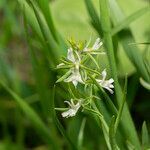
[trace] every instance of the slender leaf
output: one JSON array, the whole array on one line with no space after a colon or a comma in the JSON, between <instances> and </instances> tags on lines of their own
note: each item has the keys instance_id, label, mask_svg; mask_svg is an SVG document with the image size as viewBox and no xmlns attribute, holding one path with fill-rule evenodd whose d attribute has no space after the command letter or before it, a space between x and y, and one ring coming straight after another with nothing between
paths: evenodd
<instances>
[{"instance_id":1,"label":"slender leaf","mask_svg":"<svg viewBox=\"0 0 150 150\"><path fill-rule=\"evenodd\" d=\"M104 38L104 45L106 48L108 56L108 58L113 78L115 83L115 87L116 99L118 106L121 106L121 101L123 96L121 88L119 84L117 74L116 61L115 59L113 46L111 34L111 24L109 16L110 16L109 12L110 12L109 8L108 0L100 0L100 7L101 21ZM136 145L137 149L140 149L140 145L136 130L134 125L130 114L128 109L127 105L125 105L123 113L124 120L122 122L123 129L124 131L124 135L125 133L127 138L128 136L129 131L131 133L130 140ZM114 1L109 1L110 2L113 4ZM120 15L118 12L118 16Z\"/></svg>"},{"instance_id":2,"label":"slender leaf","mask_svg":"<svg viewBox=\"0 0 150 150\"><path fill-rule=\"evenodd\" d=\"M119 150L119 147L117 145L115 135L116 135L115 132L115 123L116 119L114 115L111 120L110 126L109 129L109 137L112 150Z\"/></svg>"},{"instance_id":3,"label":"slender leaf","mask_svg":"<svg viewBox=\"0 0 150 150\"><path fill-rule=\"evenodd\" d=\"M130 25L130 23L131 23L137 19L138 19L146 13L150 11L150 8L146 6L146 7L143 8L130 15L130 16L126 18L117 25L112 29L111 34L114 35L121 31L122 30Z\"/></svg>"},{"instance_id":4,"label":"slender leaf","mask_svg":"<svg viewBox=\"0 0 150 150\"><path fill-rule=\"evenodd\" d=\"M147 82L148 80L148 75L145 67L144 64L141 53L140 52L137 46L136 45L132 46L128 44L132 43L136 43L133 36L131 31L128 29L124 30L122 30L119 34L120 41L127 55L131 61L135 66L138 71ZM117 2L115 1L117 0L111 1L113 0L109 0L110 8L111 19L114 25L116 25L120 23L124 20L125 17L122 11L121 12L121 8L119 7ZM147 11L143 12L143 9L142 11L143 15Z\"/></svg>"},{"instance_id":5,"label":"slender leaf","mask_svg":"<svg viewBox=\"0 0 150 150\"><path fill-rule=\"evenodd\" d=\"M94 27L99 33L102 37L103 33L101 28L100 19L97 13L91 0L84 0L84 1L86 5L86 7L91 19L91 22Z\"/></svg>"},{"instance_id":6,"label":"slender leaf","mask_svg":"<svg viewBox=\"0 0 150 150\"><path fill-rule=\"evenodd\" d=\"M56 61L58 61L59 53L59 47L53 38L49 30L45 20L42 14L41 14L39 9L38 8L35 4L35 3L32 2L32 0L30 0L30 3L34 11L35 15L40 27L42 34L44 38L45 42L46 45L48 50L47 53L50 59L52 60L51 63L54 63L54 67L58 62Z\"/></svg>"},{"instance_id":7,"label":"slender leaf","mask_svg":"<svg viewBox=\"0 0 150 150\"><path fill-rule=\"evenodd\" d=\"M44 77L45 79L44 72L45 72L44 68L40 65L38 60L36 56L34 51L33 51L30 39L30 37L27 30L28 30L27 20L25 14L24 15L24 25L25 29L26 39L28 43L30 57L32 65L34 75L36 83L37 92L38 92L40 98L41 106L43 113L44 117L47 117L49 113L49 100L47 90L48 90L44 83Z\"/></svg>"},{"instance_id":8,"label":"slender leaf","mask_svg":"<svg viewBox=\"0 0 150 150\"><path fill-rule=\"evenodd\" d=\"M52 146L54 150L55 148L56 150L58 149L56 144L55 146L54 143L54 142L51 135L49 130L42 121L39 117L38 115L26 102L13 91L4 83L1 80L0 83L10 94L14 99L16 103L20 108L23 112L28 118L34 127L37 132L47 144Z\"/></svg>"},{"instance_id":9,"label":"slender leaf","mask_svg":"<svg viewBox=\"0 0 150 150\"><path fill-rule=\"evenodd\" d=\"M149 141L150 143L149 138L148 130L146 124L146 123L144 120L142 127L142 145L144 149L150 148L150 146Z\"/></svg>"},{"instance_id":10,"label":"slender leaf","mask_svg":"<svg viewBox=\"0 0 150 150\"><path fill-rule=\"evenodd\" d=\"M43 13L44 17L46 21L53 36L56 41L59 40L57 38L56 31L52 18L50 9L49 4L49 0L36 0L36 1L39 5L39 6L41 9Z\"/></svg>"},{"instance_id":11,"label":"slender leaf","mask_svg":"<svg viewBox=\"0 0 150 150\"><path fill-rule=\"evenodd\" d=\"M41 8L42 12L47 23L51 33L52 33L53 37L58 44L60 44L62 49L65 49L63 50L64 52L66 48L66 44L65 42L61 36L56 29L54 25L54 23L52 17L50 4L49 0L37 0L38 3L40 8ZM36 2L35 0L33 1Z\"/></svg>"},{"instance_id":12,"label":"slender leaf","mask_svg":"<svg viewBox=\"0 0 150 150\"><path fill-rule=\"evenodd\" d=\"M83 142L84 128L85 128L86 118L83 118L80 129L78 137L78 149L80 150L82 147Z\"/></svg>"},{"instance_id":13,"label":"slender leaf","mask_svg":"<svg viewBox=\"0 0 150 150\"><path fill-rule=\"evenodd\" d=\"M126 99L127 91L127 77L126 75L124 89L123 93L123 97L122 102L119 108L119 109L116 120L114 126L114 132L116 133L118 126L119 122L120 122L123 110Z\"/></svg>"}]
</instances>

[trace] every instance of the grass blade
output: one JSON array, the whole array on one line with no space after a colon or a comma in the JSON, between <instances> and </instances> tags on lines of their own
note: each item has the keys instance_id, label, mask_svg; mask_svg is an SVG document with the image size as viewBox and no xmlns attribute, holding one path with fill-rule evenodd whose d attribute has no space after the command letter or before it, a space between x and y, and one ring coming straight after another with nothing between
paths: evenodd
<instances>
[{"instance_id":1,"label":"grass blade","mask_svg":"<svg viewBox=\"0 0 150 150\"><path fill-rule=\"evenodd\" d=\"M91 19L91 22L94 27L99 33L102 37L102 35L103 33L101 28L100 19L97 13L91 0L84 0L84 1L86 5L86 7Z\"/></svg>"},{"instance_id":2,"label":"grass blade","mask_svg":"<svg viewBox=\"0 0 150 150\"><path fill-rule=\"evenodd\" d=\"M126 76L125 81L124 89L122 102L119 108L119 109L116 120L114 126L114 132L116 133L119 123L120 122L123 110L126 99L127 91L127 78Z\"/></svg>"},{"instance_id":3,"label":"grass blade","mask_svg":"<svg viewBox=\"0 0 150 150\"><path fill-rule=\"evenodd\" d=\"M78 148L79 150L82 149L83 138L85 125L86 122L86 118L83 118L80 129L78 137Z\"/></svg>"},{"instance_id":4,"label":"grass blade","mask_svg":"<svg viewBox=\"0 0 150 150\"><path fill-rule=\"evenodd\" d=\"M130 30L124 30L119 33L120 41L126 53L130 60L134 65L141 76L147 81L148 81L149 77L143 61L142 55L139 50L137 46L138 45L128 45L131 43L135 43L135 41L132 34Z\"/></svg>"},{"instance_id":5,"label":"grass blade","mask_svg":"<svg viewBox=\"0 0 150 150\"><path fill-rule=\"evenodd\" d=\"M114 115L111 120L110 126L109 129L109 137L112 150L119 150L118 146L117 145L115 135L116 135L115 132L116 134L115 129L115 123L116 119Z\"/></svg>"},{"instance_id":6,"label":"grass blade","mask_svg":"<svg viewBox=\"0 0 150 150\"><path fill-rule=\"evenodd\" d=\"M49 0L37 0L37 2L39 6L40 7L44 17L49 28L51 33L52 33L53 37L57 43L61 46L62 49L65 49L63 50L64 52L67 48L67 46L64 40L60 34L59 34L54 25L53 18L52 20L51 7L48 5L50 4Z\"/></svg>"},{"instance_id":7,"label":"grass blade","mask_svg":"<svg viewBox=\"0 0 150 150\"><path fill-rule=\"evenodd\" d=\"M141 16L150 11L150 8L146 6L146 7L143 8L137 11L122 21L112 29L111 34L111 35L115 35L116 34L125 28L129 26L129 24L136 20L137 18L138 20Z\"/></svg>"},{"instance_id":8,"label":"grass blade","mask_svg":"<svg viewBox=\"0 0 150 150\"><path fill-rule=\"evenodd\" d=\"M48 90L44 83L44 79L45 77L44 72L46 72L39 63L39 62L36 56L34 51L33 50L31 44L32 46L30 39L29 39L30 37L27 30L28 30L27 20L25 14L24 15L24 25L25 29L26 39L28 43L29 52L32 65L34 77L35 78L37 91L39 95L41 104L41 106L44 118L48 118L47 117L49 114L49 99L47 91Z\"/></svg>"},{"instance_id":9,"label":"grass blade","mask_svg":"<svg viewBox=\"0 0 150 150\"><path fill-rule=\"evenodd\" d=\"M149 137L148 130L146 124L146 123L144 120L142 127L142 143L143 149L147 149L150 148L149 141Z\"/></svg>"},{"instance_id":10,"label":"grass blade","mask_svg":"<svg viewBox=\"0 0 150 150\"><path fill-rule=\"evenodd\" d=\"M56 33L56 31L52 18L50 9L49 5L49 1L47 0L36 0L36 1L41 9L43 13L44 17L46 21L53 36L56 41L58 41Z\"/></svg>"},{"instance_id":11,"label":"grass blade","mask_svg":"<svg viewBox=\"0 0 150 150\"><path fill-rule=\"evenodd\" d=\"M43 37L44 37L45 43L49 51L48 52L49 56L51 59L52 60L51 63L54 63L54 67L58 62L59 54L59 47L53 38L44 19L44 18L40 12L40 11L36 5L34 5L36 4L32 2L32 0L30 2L30 3L34 11L35 15L40 27Z\"/></svg>"},{"instance_id":12,"label":"grass blade","mask_svg":"<svg viewBox=\"0 0 150 150\"><path fill-rule=\"evenodd\" d=\"M100 0L100 7L101 21L104 38L104 45L106 48L111 71L112 72L112 76L114 80L115 84L115 88L116 98L118 106L121 106L121 102L122 98L123 97L121 88L118 81L117 72L116 63L115 59L113 46L111 34L111 24L109 16L110 16L109 11L109 9L108 0ZM138 137L131 117L128 108L126 104L123 113L124 121L123 119L122 124L124 132L128 138L128 135L129 131L132 135L131 137L130 135L130 140L136 145L137 149L140 149L140 145ZM113 1L112 2L113 4Z\"/></svg>"},{"instance_id":13,"label":"grass blade","mask_svg":"<svg viewBox=\"0 0 150 150\"><path fill-rule=\"evenodd\" d=\"M55 146L49 130L42 121L33 109L20 97L6 85L1 80L0 83L10 94L14 99L16 103L20 108L23 112L28 118L34 127L37 132L41 137L43 140L44 141L49 145L50 145L54 148L52 149L58 149L56 145Z\"/></svg>"},{"instance_id":14,"label":"grass blade","mask_svg":"<svg viewBox=\"0 0 150 150\"><path fill-rule=\"evenodd\" d=\"M137 46L137 45L132 46L128 44L132 43L136 43L132 34L130 30L128 29L122 31L117 35L119 35L120 41L127 55L131 61L135 66L137 70L146 81L148 81L148 74L146 68L145 68L141 53L140 52ZM111 1L113 0L109 0L109 4L110 8L111 19L114 25L120 24L125 18L124 15L121 10L116 1L117 0ZM146 11L143 13L143 9L142 11L143 15L145 12L146 14Z\"/></svg>"}]
</instances>

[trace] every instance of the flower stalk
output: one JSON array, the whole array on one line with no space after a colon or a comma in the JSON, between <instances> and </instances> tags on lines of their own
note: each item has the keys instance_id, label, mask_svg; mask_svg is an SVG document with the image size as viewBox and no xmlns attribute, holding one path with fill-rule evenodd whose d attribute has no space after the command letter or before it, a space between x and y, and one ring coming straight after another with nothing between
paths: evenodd
<instances>
[{"instance_id":1,"label":"flower stalk","mask_svg":"<svg viewBox=\"0 0 150 150\"><path fill-rule=\"evenodd\" d=\"M101 22L104 38L104 45L106 48L109 61L111 71L113 79L114 79L115 86L116 100L119 107L120 107L121 103L122 103L123 97L122 91L118 81L117 72L116 62L115 59L113 45L111 34L111 25L110 21L109 14L108 0L100 0L100 6ZM129 112L127 105L125 105L124 110L122 116L124 119L122 120L122 124L124 132L124 133L129 139L136 147L138 149L140 149L140 145L138 137L136 132L135 127ZM129 132L130 134L132 136L129 136Z\"/></svg>"}]
</instances>

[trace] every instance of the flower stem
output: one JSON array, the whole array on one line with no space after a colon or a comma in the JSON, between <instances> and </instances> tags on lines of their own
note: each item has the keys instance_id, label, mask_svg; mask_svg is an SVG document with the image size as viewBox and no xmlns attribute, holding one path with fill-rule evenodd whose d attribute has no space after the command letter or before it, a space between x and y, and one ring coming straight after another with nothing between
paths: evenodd
<instances>
[{"instance_id":1,"label":"flower stem","mask_svg":"<svg viewBox=\"0 0 150 150\"><path fill-rule=\"evenodd\" d=\"M120 107L123 99L122 97L123 97L122 91L118 81L117 72L116 62L115 59L113 45L111 34L111 25L109 16L108 1L109 0L100 0L100 8L101 18L101 22L104 38L104 45L107 51L107 53L109 61L111 71L113 79L114 79L115 87L116 100L119 107ZM127 106L125 103L124 110L122 116L124 119L121 121L123 128L124 133L127 139L128 138L131 142L137 148L135 149L140 149L140 145L138 137L131 117ZM129 135L130 132L130 137Z\"/></svg>"}]
</instances>

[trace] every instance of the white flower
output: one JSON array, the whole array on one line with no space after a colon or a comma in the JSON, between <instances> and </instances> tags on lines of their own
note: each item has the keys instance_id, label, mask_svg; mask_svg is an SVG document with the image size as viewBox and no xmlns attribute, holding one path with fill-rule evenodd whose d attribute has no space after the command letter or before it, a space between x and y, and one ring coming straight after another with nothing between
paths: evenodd
<instances>
[{"instance_id":1,"label":"white flower","mask_svg":"<svg viewBox=\"0 0 150 150\"><path fill-rule=\"evenodd\" d=\"M71 68L71 74L68 78L63 81L68 82L73 82L74 86L76 87L78 83L78 82L83 83L84 83L81 77L81 75L79 71L79 68Z\"/></svg>"},{"instance_id":2,"label":"white flower","mask_svg":"<svg viewBox=\"0 0 150 150\"><path fill-rule=\"evenodd\" d=\"M76 67L78 67L81 60L81 59L77 51L74 51L73 53L73 49L71 48L69 48L67 54L67 59L71 61ZM61 67L65 65L64 63L61 63L57 65L57 68ZM76 55L76 56L75 58L74 52Z\"/></svg>"},{"instance_id":3,"label":"white flower","mask_svg":"<svg viewBox=\"0 0 150 150\"><path fill-rule=\"evenodd\" d=\"M113 94L113 92L112 88L114 88L113 84L112 84L114 81L112 78L108 80L106 80L107 73L105 68L103 72L102 70L102 80L96 79L96 80L100 85L101 86L106 89L112 94Z\"/></svg>"},{"instance_id":4,"label":"white flower","mask_svg":"<svg viewBox=\"0 0 150 150\"><path fill-rule=\"evenodd\" d=\"M103 44L103 42L99 39L101 38L97 38L95 42L92 47L93 48L88 48L88 47L90 43L90 40L86 46L83 50L85 52L90 52L92 54L105 54L101 52L101 53L97 51Z\"/></svg>"},{"instance_id":5,"label":"white flower","mask_svg":"<svg viewBox=\"0 0 150 150\"><path fill-rule=\"evenodd\" d=\"M66 111L61 114L63 116L61 117L66 117L66 118L75 116L77 112L81 106L81 101L80 101L76 104L75 105L73 101L71 98L71 102L67 101L63 101L66 103L70 106L69 110Z\"/></svg>"},{"instance_id":6,"label":"white flower","mask_svg":"<svg viewBox=\"0 0 150 150\"><path fill-rule=\"evenodd\" d=\"M64 80L66 82L72 82L76 88L77 84L79 83L77 82L84 83L81 77L81 75L79 69L81 59L77 51L73 51L73 50L74 49L70 48L69 47L67 55L67 59L71 61L74 65L75 66L70 69L71 71L71 73L69 77ZM76 54L76 58L75 56Z\"/></svg>"},{"instance_id":7,"label":"white flower","mask_svg":"<svg viewBox=\"0 0 150 150\"><path fill-rule=\"evenodd\" d=\"M76 58L74 55L73 50L74 49L70 48L69 47L67 55L67 59L74 63L75 65L75 63L79 63L81 60L81 59L77 51L74 51L76 55Z\"/></svg>"},{"instance_id":8,"label":"white flower","mask_svg":"<svg viewBox=\"0 0 150 150\"><path fill-rule=\"evenodd\" d=\"M79 83L77 82L84 83L81 76L79 69L80 69L80 65L81 59L79 53L77 51L73 51L73 49L71 48L69 48L67 54L67 59L71 61L73 64L73 65L70 69L71 74L65 79L64 78L64 82L72 82L76 88L77 85ZM65 65L66 64L62 63L58 65L57 64L57 68L59 68Z\"/></svg>"},{"instance_id":9,"label":"white flower","mask_svg":"<svg viewBox=\"0 0 150 150\"><path fill-rule=\"evenodd\" d=\"M98 50L102 45L103 44L100 40L100 38L97 38L92 48L94 50Z\"/></svg>"}]
</instances>

